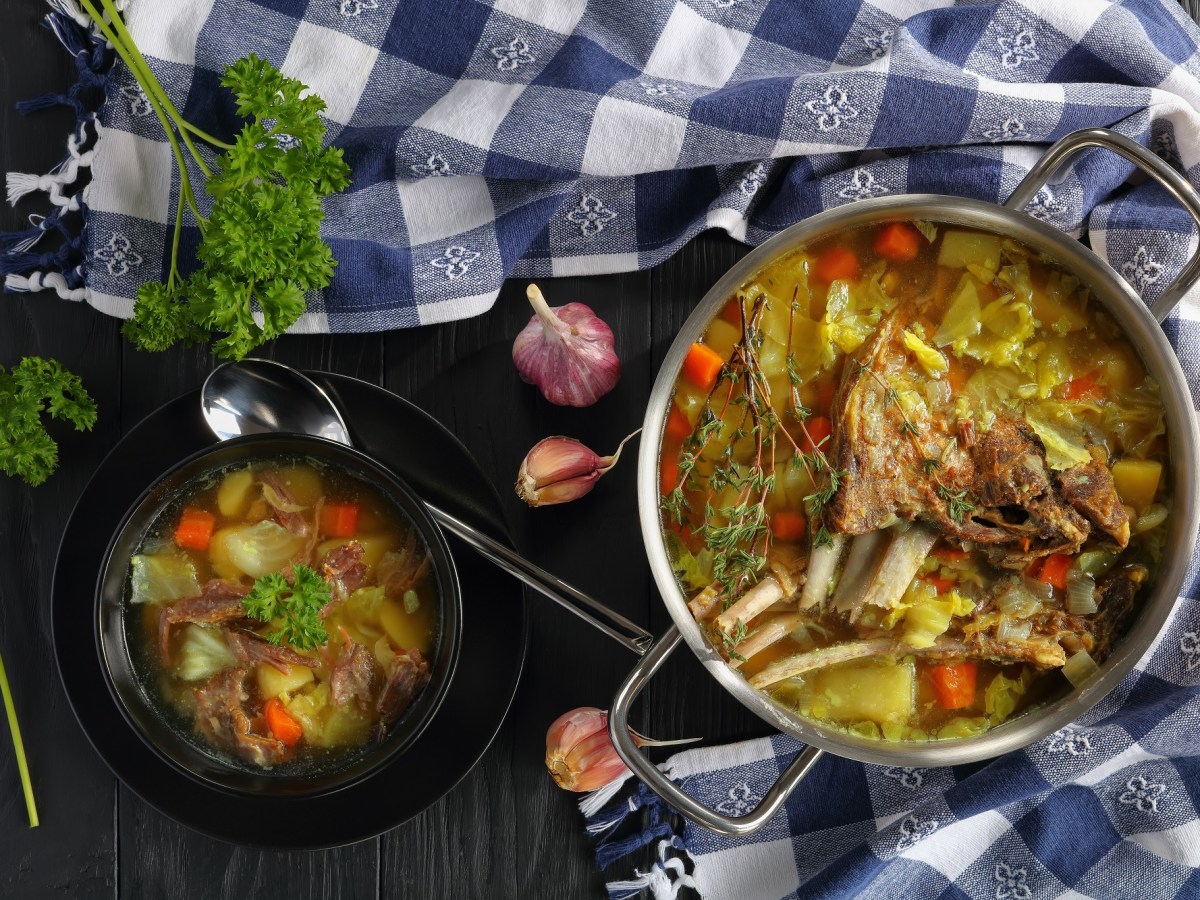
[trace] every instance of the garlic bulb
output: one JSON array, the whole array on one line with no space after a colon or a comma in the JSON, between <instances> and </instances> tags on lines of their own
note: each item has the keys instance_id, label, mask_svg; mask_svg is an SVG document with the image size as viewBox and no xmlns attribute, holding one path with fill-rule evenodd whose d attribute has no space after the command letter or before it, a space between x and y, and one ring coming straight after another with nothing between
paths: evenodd
<instances>
[{"instance_id":1,"label":"garlic bulb","mask_svg":"<svg viewBox=\"0 0 1200 900\"><path fill-rule=\"evenodd\" d=\"M577 792L593 791L627 775L629 771L617 753L610 739L607 724L607 711L591 707L580 707L561 715L548 729L546 739L546 765L556 783L564 789ZM630 729L630 733L637 746L670 746L691 743L698 739L693 738L668 741L658 741L647 738Z\"/></svg>"},{"instance_id":2,"label":"garlic bulb","mask_svg":"<svg viewBox=\"0 0 1200 900\"><path fill-rule=\"evenodd\" d=\"M532 507L568 502L589 493L599 478L616 465L623 447L628 440L639 432L635 431L623 440L612 456L600 456L576 439L563 436L548 437L539 442L529 451L519 468L516 490L518 496Z\"/></svg>"},{"instance_id":3,"label":"garlic bulb","mask_svg":"<svg viewBox=\"0 0 1200 900\"><path fill-rule=\"evenodd\" d=\"M612 329L583 303L571 303L551 309L536 284L529 284L527 296L536 314L514 340L512 353L514 362L522 379L537 386L548 401L557 405L582 407L591 405L615 386L620 376L620 362L613 349L614 341Z\"/></svg>"},{"instance_id":4,"label":"garlic bulb","mask_svg":"<svg viewBox=\"0 0 1200 900\"><path fill-rule=\"evenodd\" d=\"M626 774L628 769L615 751L607 730L607 712L596 708L580 707L559 717L548 729L546 739L546 766L557 784L567 790L581 792L595 790Z\"/></svg>"}]
</instances>

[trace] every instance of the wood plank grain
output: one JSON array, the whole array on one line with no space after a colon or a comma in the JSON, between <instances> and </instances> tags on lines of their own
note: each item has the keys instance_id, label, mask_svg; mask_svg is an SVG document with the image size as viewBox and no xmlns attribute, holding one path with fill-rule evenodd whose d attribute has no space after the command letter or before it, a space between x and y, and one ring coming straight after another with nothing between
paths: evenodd
<instances>
[{"instance_id":1,"label":"wood plank grain","mask_svg":"<svg viewBox=\"0 0 1200 900\"><path fill-rule=\"evenodd\" d=\"M114 779L87 742L68 705L55 669L51 647L50 588L59 539L77 495L117 436L119 395L114 367L118 337L112 320L84 308L71 308L72 328L61 328L64 301L39 297L25 302L9 300L0 334L0 364L13 364L23 355L54 357L81 376L99 406L100 419L93 433L79 434L54 423L49 429L59 443L62 463L58 472L37 489L0 474L0 637L28 757L42 825L29 829L7 728L0 728L0 896L114 897L115 891ZM85 616L91 599L83 597L79 613Z\"/></svg>"},{"instance_id":2,"label":"wood plank grain","mask_svg":"<svg viewBox=\"0 0 1200 900\"><path fill-rule=\"evenodd\" d=\"M119 891L120 897L205 898L217 897L304 898L339 900L370 900L377 896L378 838L337 849L312 852L271 852L236 846L196 834L156 811L121 787L119 809L121 857ZM263 835L269 834L271 822L262 822Z\"/></svg>"},{"instance_id":3,"label":"wood plank grain","mask_svg":"<svg viewBox=\"0 0 1200 900\"><path fill-rule=\"evenodd\" d=\"M77 496L119 431L119 404L116 327L113 321L80 305L65 303L50 293L0 297L0 366L10 366L27 354L55 357L81 376L100 408L100 420L94 432L81 435L55 424L50 429L60 445L61 469L44 485L34 488L0 474L0 640L24 738L41 821L40 828L30 830L6 727L0 725L0 896L109 898L116 894L114 815L115 780L85 739L70 710L54 666L50 633L50 583L60 535ZM38 25L46 6L32 3L6 8L0 45L0 170L44 173L62 157L74 114L60 107L29 118L17 115L12 104L18 99L70 86L75 68L50 33ZM48 211L45 194L32 194L14 208L0 208L0 231L28 227L26 215Z\"/></svg>"},{"instance_id":4,"label":"wood plank grain","mask_svg":"<svg viewBox=\"0 0 1200 900\"><path fill-rule=\"evenodd\" d=\"M636 522L635 449L631 441L619 466L601 481L591 495L567 505L529 510L510 491L521 459L536 441L553 433L577 437L602 454L612 452L621 438L640 425L649 383L649 275L634 273L586 279L555 279L542 285L551 306L577 300L588 304L613 327L624 372L616 389L588 410L553 407L519 378L511 361L511 341L533 314L524 298L525 283L508 283L492 311L478 318L433 329L387 335L387 385L435 415L465 442L500 489L515 536L528 556L639 623L648 615L647 571ZM631 654L541 597L530 599L530 648L523 678L510 718L479 767L441 803L384 838L383 896L400 896L399 886L425 885L437 898L488 885L488 897L551 896L556 888L572 896L604 896L573 797L555 787L543 766L545 729L559 714L579 705L605 706L634 659ZM438 844L454 848L449 854L436 852Z\"/></svg>"}]
</instances>

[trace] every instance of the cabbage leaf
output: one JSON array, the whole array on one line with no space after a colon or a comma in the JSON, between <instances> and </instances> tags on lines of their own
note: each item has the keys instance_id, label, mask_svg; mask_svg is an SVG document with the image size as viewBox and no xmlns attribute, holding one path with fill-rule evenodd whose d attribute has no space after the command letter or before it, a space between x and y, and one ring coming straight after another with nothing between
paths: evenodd
<instances>
[{"instance_id":1,"label":"cabbage leaf","mask_svg":"<svg viewBox=\"0 0 1200 900\"><path fill-rule=\"evenodd\" d=\"M170 552L157 554L141 554L131 557L131 589L130 602L134 604L153 603L169 603L183 598L198 596L200 591L195 565L183 554Z\"/></svg>"},{"instance_id":2,"label":"cabbage leaf","mask_svg":"<svg viewBox=\"0 0 1200 900\"><path fill-rule=\"evenodd\" d=\"M188 625L184 632L176 673L180 679L188 682L207 680L219 672L236 664L236 659L226 643L220 629L193 623Z\"/></svg>"}]
</instances>

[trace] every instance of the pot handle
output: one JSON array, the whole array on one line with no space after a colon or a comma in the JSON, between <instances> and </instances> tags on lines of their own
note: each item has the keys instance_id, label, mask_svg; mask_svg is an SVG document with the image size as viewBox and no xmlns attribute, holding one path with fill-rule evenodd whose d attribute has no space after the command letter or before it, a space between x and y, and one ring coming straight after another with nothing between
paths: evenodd
<instances>
[{"instance_id":1,"label":"pot handle","mask_svg":"<svg viewBox=\"0 0 1200 900\"><path fill-rule=\"evenodd\" d=\"M1003 205L1007 208L1021 212L1068 158L1085 149L1104 148L1121 156L1145 174L1153 178L1188 211L1200 230L1200 195L1183 176L1156 155L1126 136L1106 128L1092 128L1071 132L1052 145L1034 165ZM1200 251L1191 257L1178 276L1150 306L1150 312L1161 323L1200 277Z\"/></svg>"},{"instance_id":2,"label":"pot handle","mask_svg":"<svg viewBox=\"0 0 1200 900\"><path fill-rule=\"evenodd\" d=\"M742 816L727 816L702 804L687 794L642 754L630 735L628 723L629 710L632 703L682 639L678 629L673 625L637 664L621 686L613 700L608 719L609 732L618 755L642 782L656 794L692 821L719 834L734 836L751 834L763 827L782 805L822 754L820 749L809 746L788 766L754 810Z\"/></svg>"}]
</instances>

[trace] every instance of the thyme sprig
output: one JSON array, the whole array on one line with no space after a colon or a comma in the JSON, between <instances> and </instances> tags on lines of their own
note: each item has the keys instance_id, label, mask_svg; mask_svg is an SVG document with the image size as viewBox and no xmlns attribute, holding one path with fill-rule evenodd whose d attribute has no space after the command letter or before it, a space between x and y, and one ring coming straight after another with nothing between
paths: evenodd
<instances>
[{"instance_id":1,"label":"thyme sprig","mask_svg":"<svg viewBox=\"0 0 1200 900\"><path fill-rule=\"evenodd\" d=\"M807 513L817 520L847 474L831 467L822 445L828 438L815 441L805 425L812 412L802 404L798 389L802 382L794 356L790 351L794 317L798 307L794 291L789 314L787 367L791 413L798 424L806 450L784 426L758 357L766 337L761 323L768 304L766 294L757 294L750 303L740 302L741 336L709 394L691 435L683 442L677 483L660 502L665 516L677 524L689 526L713 552L713 577L721 585L725 608L764 572L772 536L764 502L777 484L776 449L780 442L790 450L789 465L804 468L815 485L824 474L824 486L804 498ZM714 460L705 480L704 521L692 523L686 493L701 490L699 465L711 443L740 409L733 437ZM754 440L750 465L741 468L734 459L734 444ZM717 507L717 494L731 487L737 491L733 501ZM830 542L830 535L823 526L814 532L814 541Z\"/></svg>"}]
</instances>

